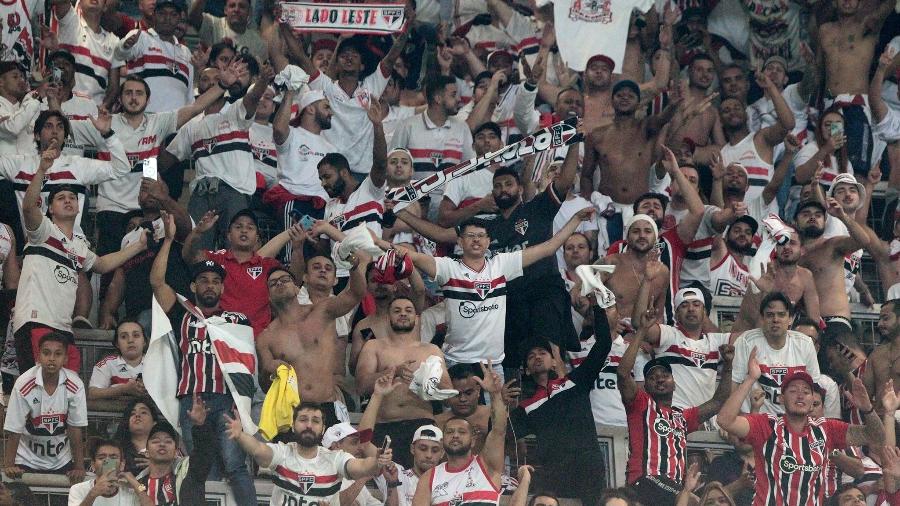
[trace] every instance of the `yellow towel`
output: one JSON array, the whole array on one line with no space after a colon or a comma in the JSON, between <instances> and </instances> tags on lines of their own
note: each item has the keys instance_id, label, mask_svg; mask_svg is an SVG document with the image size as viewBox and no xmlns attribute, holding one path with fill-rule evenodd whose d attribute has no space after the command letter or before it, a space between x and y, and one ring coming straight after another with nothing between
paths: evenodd
<instances>
[{"instance_id":1,"label":"yellow towel","mask_svg":"<svg viewBox=\"0 0 900 506\"><path fill-rule=\"evenodd\" d=\"M276 371L276 377L273 381L267 393L262 407L259 428L265 439L271 440L280 432L286 432L292 428L293 420L293 410L300 402L297 376L292 366L281 364Z\"/></svg>"}]
</instances>

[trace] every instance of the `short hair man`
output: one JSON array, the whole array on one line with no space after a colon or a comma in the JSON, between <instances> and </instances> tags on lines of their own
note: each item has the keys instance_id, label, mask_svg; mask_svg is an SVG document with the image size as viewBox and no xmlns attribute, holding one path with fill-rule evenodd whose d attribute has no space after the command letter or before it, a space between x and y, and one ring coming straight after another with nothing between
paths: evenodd
<instances>
[{"instance_id":1,"label":"short hair man","mask_svg":"<svg viewBox=\"0 0 900 506\"><path fill-rule=\"evenodd\" d=\"M116 505L131 506L136 506L140 504L137 495L142 493L140 484L130 472L123 472L124 464L121 447L115 441L100 439L94 445L91 452L91 466L96 478L73 485L69 491L69 504L78 505L88 504L92 506Z\"/></svg>"}]
</instances>

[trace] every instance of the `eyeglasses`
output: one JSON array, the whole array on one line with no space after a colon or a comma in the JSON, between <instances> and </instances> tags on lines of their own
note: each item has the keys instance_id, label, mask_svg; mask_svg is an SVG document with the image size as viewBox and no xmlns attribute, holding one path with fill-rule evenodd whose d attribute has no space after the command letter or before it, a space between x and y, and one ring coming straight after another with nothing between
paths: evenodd
<instances>
[{"instance_id":1,"label":"eyeglasses","mask_svg":"<svg viewBox=\"0 0 900 506\"><path fill-rule=\"evenodd\" d=\"M463 233L463 238L468 239L484 239L488 238L488 234L484 233L465 233L464 235Z\"/></svg>"},{"instance_id":2,"label":"eyeglasses","mask_svg":"<svg viewBox=\"0 0 900 506\"><path fill-rule=\"evenodd\" d=\"M285 285L293 281L293 277L289 275L285 275L273 280L270 280L267 284L269 288L274 288L281 285Z\"/></svg>"}]
</instances>

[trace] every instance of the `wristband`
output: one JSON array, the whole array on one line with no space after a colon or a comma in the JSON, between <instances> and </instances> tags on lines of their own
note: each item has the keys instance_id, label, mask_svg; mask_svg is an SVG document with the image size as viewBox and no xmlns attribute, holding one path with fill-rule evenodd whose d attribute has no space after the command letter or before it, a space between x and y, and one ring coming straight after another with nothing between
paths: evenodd
<instances>
[{"instance_id":1,"label":"wristband","mask_svg":"<svg viewBox=\"0 0 900 506\"><path fill-rule=\"evenodd\" d=\"M865 410L859 410L860 414L863 415L868 415L874 412L874 406L872 406L869 410L863 411Z\"/></svg>"},{"instance_id":2,"label":"wristband","mask_svg":"<svg viewBox=\"0 0 900 506\"><path fill-rule=\"evenodd\" d=\"M102 138L107 139L108 139L115 134L115 130L111 129L109 131L104 134L101 134Z\"/></svg>"},{"instance_id":3,"label":"wristband","mask_svg":"<svg viewBox=\"0 0 900 506\"><path fill-rule=\"evenodd\" d=\"M228 89L228 86L224 85L221 81L218 81L217 84L221 89L226 90Z\"/></svg>"},{"instance_id":4,"label":"wristband","mask_svg":"<svg viewBox=\"0 0 900 506\"><path fill-rule=\"evenodd\" d=\"M395 481L391 482L387 482L386 484L388 488L395 488L399 487L402 483L399 481Z\"/></svg>"}]
</instances>

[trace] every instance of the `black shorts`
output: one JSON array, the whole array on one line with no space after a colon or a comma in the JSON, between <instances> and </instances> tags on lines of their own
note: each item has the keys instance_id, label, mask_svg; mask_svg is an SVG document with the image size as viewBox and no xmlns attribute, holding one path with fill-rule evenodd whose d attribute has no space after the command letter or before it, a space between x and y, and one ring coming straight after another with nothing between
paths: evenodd
<instances>
[{"instance_id":1,"label":"black shorts","mask_svg":"<svg viewBox=\"0 0 900 506\"><path fill-rule=\"evenodd\" d=\"M645 476L640 478L628 487L635 492L638 498L643 504L652 505L675 504L677 496L680 492L682 487L671 480L667 478L659 476Z\"/></svg>"},{"instance_id":2,"label":"black shorts","mask_svg":"<svg viewBox=\"0 0 900 506\"><path fill-rule=\"evenodd\" d=\"M403 420L390 422L376 423L373 433L373 443L380 448L386 435L390 436L393 460L407 469L411 468L413 464L410 449L415 431L421 426L426 425L434 424L434 420L426 418Z\"/></svg>"},{"instance_id":3,"label":"black shorts","mask_svg":"<svg viewBox=\"0 0 900 506\"><path fill-rule=\"evenodd\" d=\"M525 296L508 296L505 331L505 354L504 366L514 368L521 366L525 351L518 349L521 342L538 337L545 338L558 345L562 351L579 351L581 346L572 321L570 299L560 278L559 286L552 285L535 293L531 292Z\"/></svg>"}]
</instances>

